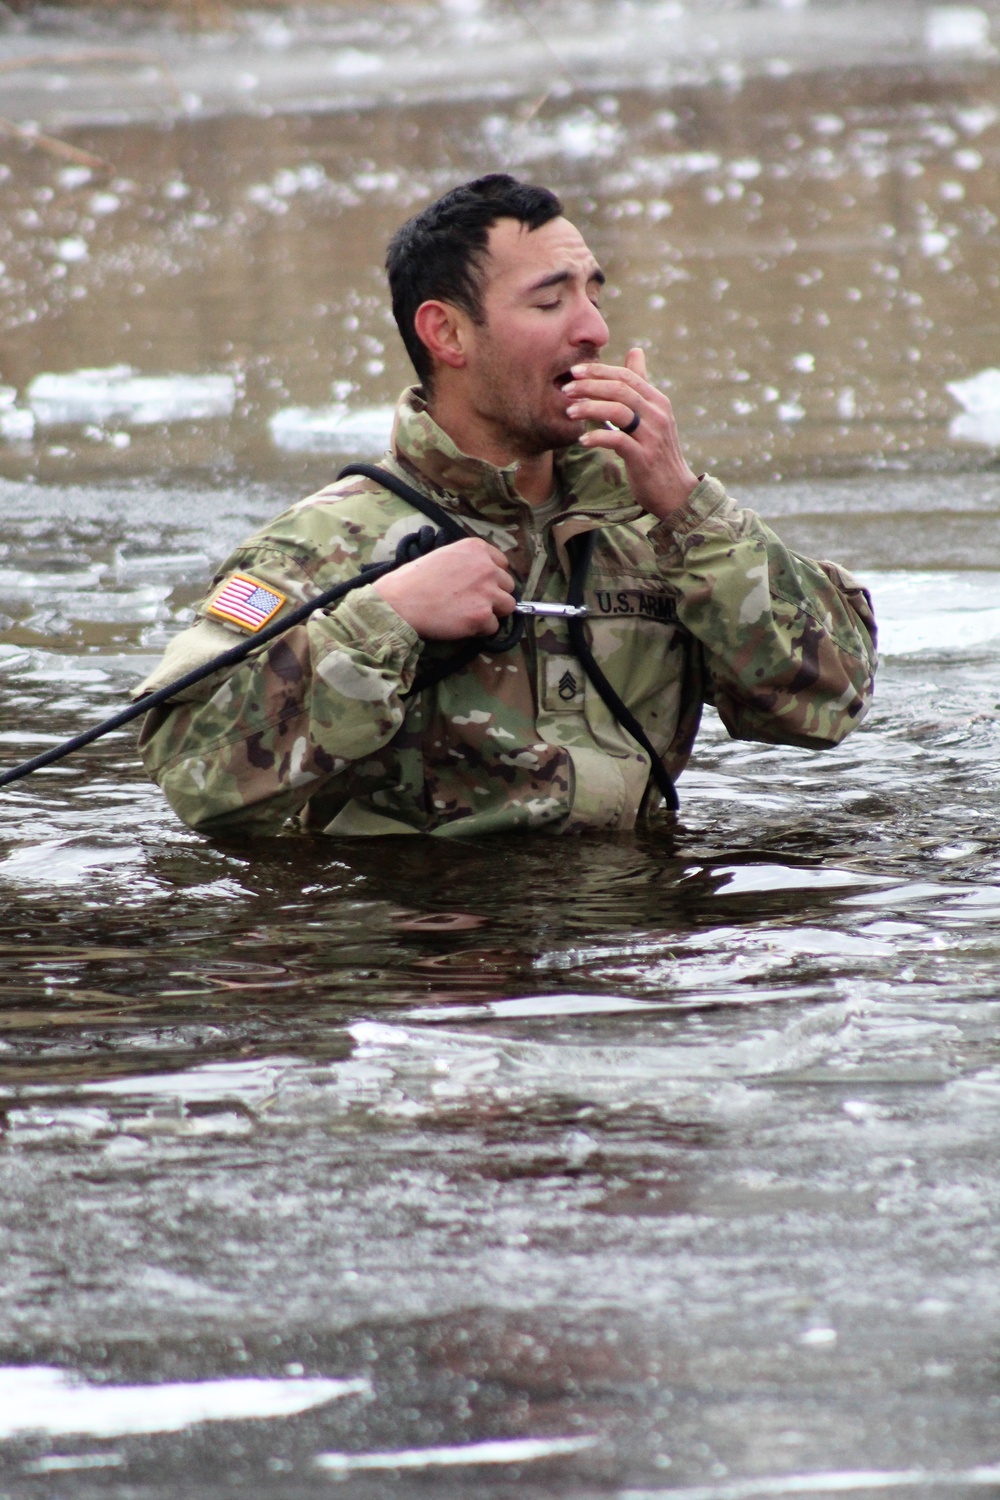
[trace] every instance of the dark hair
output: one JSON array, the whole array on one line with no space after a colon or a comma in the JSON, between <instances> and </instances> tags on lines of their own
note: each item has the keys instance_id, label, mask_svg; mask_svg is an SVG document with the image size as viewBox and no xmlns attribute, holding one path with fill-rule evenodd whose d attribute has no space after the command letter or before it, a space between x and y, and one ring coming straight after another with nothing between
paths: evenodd
<instances>
[{"instance_id":1,"label":"dark hair","mask_svg":"<svg viewBox=\"0 0 1000 1500\"><path fill-rule=\"evenodd\" d=\"M501 218L514 218L534 230L562 214L562 204L550 190L520 182L507 174L494 173L454 188L402 225L392 237L387 250L386 263L394 318L420 381L429 388L432 376L431 355L413 327L417 308L429 298L453 303L477 323L483 322L484 265L490 228Z\"/></svg>"}]
</instances>

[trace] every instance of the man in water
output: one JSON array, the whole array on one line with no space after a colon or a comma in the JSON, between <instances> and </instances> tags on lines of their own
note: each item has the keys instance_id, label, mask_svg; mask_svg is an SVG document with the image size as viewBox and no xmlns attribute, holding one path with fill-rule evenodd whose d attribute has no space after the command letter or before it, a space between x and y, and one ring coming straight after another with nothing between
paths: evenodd
<instances>
[{"instance_id":1,"label":"man in water","mask_svg":"<svg viewBox=\"0 0 1000 1500\"><path fill-rule=\"evenodd\" d=\"M737 507L716 478L695 475L683 455L670 402L648 378L642 350L632 349L621 366L602 360L610 335L600 307L604 273L553 193L496 173L455 189L403 225L389 245L387 265L395 318L420 382L401 396L385 469L446 509L467 535L351 593L146 717L142 739L145 762L183 821L206 832L276 832L288 822L332 835L412 834L469 835L518 829L626 830L654 814L690 756L704 702L713 704L733 737L820 749L838 743L868 709L876 660L870 599L838 566L797 557L754 513ZM339 479L261 529L226 561L192 628L177 639L145 689L164 684L363 567L393 557L398 540L427 522L411 505L371 478ZM558 613L530 615L511 650L489 650L521 599L564 606L573 569L587 614L583 635ZM421 683L449 658L464 663L430 686Z\"/></svg>"}]
</instances>

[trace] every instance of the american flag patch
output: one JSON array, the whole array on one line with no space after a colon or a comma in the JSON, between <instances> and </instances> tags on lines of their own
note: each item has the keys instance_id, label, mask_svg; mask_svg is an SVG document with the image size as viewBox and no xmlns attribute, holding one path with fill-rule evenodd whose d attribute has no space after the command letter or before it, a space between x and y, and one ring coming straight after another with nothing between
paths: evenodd
<instances>
[{"instance_id":1,"label":"american flag patch","mask_svg":"<svg viewBox=\"0 0 1000 1500\"><path fill-rule=\"evenodd\" d=\"M248 575L236 573L228 578L207 605L206 613L238 625L248 631L256 633L277 613L286 601L286 596Z\"/></svg>"}]
</instances>

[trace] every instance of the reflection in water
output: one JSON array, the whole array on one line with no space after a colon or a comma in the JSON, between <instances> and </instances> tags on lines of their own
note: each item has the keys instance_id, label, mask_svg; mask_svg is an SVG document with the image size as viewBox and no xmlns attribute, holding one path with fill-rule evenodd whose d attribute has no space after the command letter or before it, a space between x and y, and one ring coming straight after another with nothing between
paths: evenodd
<instances>
[{"instance_id":1,"label":"reflection in water","mask_svg":"<svg viewBox=\"0 0 1000 1500\"><path fill-rule=\"evenodd\" d=\"M859 733L828 754L734 743L711 717L687 774L679 826L613 838L354 845L303 837L211 844L180 827L141 774L125 731L0 796L0 1176L5 1206L0 1355L16 1393L33 1377L83 1399L209 1388L290 1392L367 1380L373 1398L337 1400L273 1420L116 1440L19 1436L3 1446L16 1475L59 1474L60 1494L125 1493L289 1496L341 1478L351 1500L426 1494L478 1497L792 1493L994 1481L996 1266L997 1005L1000 481L956 417L989 413L996 304L997 72L985 61L768 77L703 88L552 96L533 114L498 100L96 130L73 137L115 163L107 183L15 149L0 187L5 336L0 398L0 756L9 764L107 715L154 662L233 543L338 466L331 432L366 445L407 375L387 320L378 264L386 236L408 210L459 176L503 164L555 183L609 265L616 344L648 339L700 467L715 463L796 547L858 567L877 595L885 655L875 713ZM232 396L232 415L183 407L183 392ZM42 412L43 392L93 404ZM136 418L151 396L163 402L151 427Z\"/></svg>"}]
</instances>

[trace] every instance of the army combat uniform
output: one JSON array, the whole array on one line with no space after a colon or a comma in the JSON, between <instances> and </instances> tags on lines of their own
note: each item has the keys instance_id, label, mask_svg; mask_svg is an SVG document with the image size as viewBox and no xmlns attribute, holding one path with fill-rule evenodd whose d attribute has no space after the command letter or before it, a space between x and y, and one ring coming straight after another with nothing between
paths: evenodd
<instances>
[{"instance_id":1,"label":"army combat uniform","mask_svg":"<svg viewBox=\"0 0 1000 1500\"><path fill-rule=\"evenodd\" d=\"M479 654L462 671L408 697L419 667L455 652L457 642L426 643L369 584L294 626L234 668L211 676L146 716L141 741L145 764L185 823L207 832L277 832L289 819L335 836L425 832L445 836L537 828L559 831L630 829L660 803L647 756L616 720L585 676L559 618L529 617L520 644L505 654ZM661 522L639 511L616 456L573 446L556 455L557 491L548 506L533 510L515 491L515 471L463 455L428 414L416 388L401 398L386 467L449 510L464 527L502 549L526 600L565 601L571 537L600 527L584 592L592 655L676 778L691 753L704 702L714 704L732 737L817 748L834 745L861 721L869 705L876 658L870 599L854 578L833 564L805 560L788 550L754 513L737 508L716 479L705 476L682 508ZM371 563L392 559L399 538L427 523L406 502L366 478L350 477L291 507L235 551L202 607L199 622L177 638L144 690L163 685Z\"/></svg>"}]
</instances>

